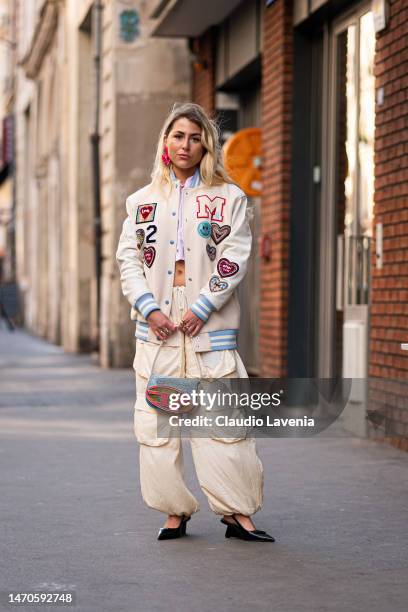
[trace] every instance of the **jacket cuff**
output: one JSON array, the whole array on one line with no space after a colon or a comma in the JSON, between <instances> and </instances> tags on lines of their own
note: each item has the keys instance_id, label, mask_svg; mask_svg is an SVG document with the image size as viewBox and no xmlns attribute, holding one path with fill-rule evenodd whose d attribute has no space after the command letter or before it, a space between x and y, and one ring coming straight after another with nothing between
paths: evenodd
<instances>
[{"instance_id":1,"label":"jacket cuff","mask_svg":"<svg viewBox=\"0 0 408 612\"><path fill-rule=\"evenodd\" d=\"M152 293L145 293L135 302L134 307L136 309L140 312L145 319L154 311L161 309L155 300Z\"/></svg>"},{"instance_id":2,"label":"jacket cuff","mask_svg":"<svg viewBox=\"0 0 408 612\"><path fill-rule=\"evenodd\" d=\"M215 309L214 305L204 295L200 294L196 301L192 304L190 308L195 315L203 321L206 322L211 314Z\"/></svg>"}]
</instances>

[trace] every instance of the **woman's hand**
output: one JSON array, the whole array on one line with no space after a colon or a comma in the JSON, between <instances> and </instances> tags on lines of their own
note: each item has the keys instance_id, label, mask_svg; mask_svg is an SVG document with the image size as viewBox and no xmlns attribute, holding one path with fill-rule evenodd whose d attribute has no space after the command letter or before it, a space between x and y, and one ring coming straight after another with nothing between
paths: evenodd
<instances>
[{"instance_id":1,"label":"woman's hand","mask_svg":"<svg viewBox=\"0 0 408 612\"><path fill-rule=\"evenodd\" d=\"M193 337L197 335L201 330L205 322L198 317L189 309L185 314L180 324L180 329L189 336Z\"/></svg>"},{"instance_id":2,"label":"woman's hand","mask_svg":"<svg viewBox=\"0 0 408 612\"><path fill-rule=\"evenodd\" d=\"M178 326L172 322L169 318L160 311L156 310L151 313L147 318L147 322L158 340L165 340L173 334L178 328Z\"/></svg>"}]
</instances>

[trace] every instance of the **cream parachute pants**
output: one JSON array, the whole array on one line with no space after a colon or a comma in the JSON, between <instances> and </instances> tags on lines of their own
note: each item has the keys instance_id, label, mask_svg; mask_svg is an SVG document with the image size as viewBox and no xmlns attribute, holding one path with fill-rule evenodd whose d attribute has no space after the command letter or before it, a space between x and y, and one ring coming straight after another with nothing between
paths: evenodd
<instances>
[{"instance_id":1,"label":"cream parachute pants","mask_svg":"<svg viewBox=\"0 0 408 612\"><path fill-rule=\"evenodd\" d=\"M134 431L140 446L140 480L143 499L149 507L170 515L190 515L199 510L198 502L186 486L184 475L182 442L180 436L158 437L157 432L157 411L149 406L145 399L147 383L154 362L155 372L165 376L184 377L228 378L247 377L247 373L237 350L226 350L197 353L192 349L191 338L177 331L179 346L160 345L159 353L157 344L137 340L135 360L133 365L136 375L136 388L137 396L134 413ZM255 440L251 438L208 438L190 436L193 460L200 486L207 497L211 510L220 515L240 514L250 516L262 508L263 494L263 468L256 451ZM173 297L170 318L177 325L188 308L184 286L175 286L173 290Z\"/></svg>"}]
</instances>

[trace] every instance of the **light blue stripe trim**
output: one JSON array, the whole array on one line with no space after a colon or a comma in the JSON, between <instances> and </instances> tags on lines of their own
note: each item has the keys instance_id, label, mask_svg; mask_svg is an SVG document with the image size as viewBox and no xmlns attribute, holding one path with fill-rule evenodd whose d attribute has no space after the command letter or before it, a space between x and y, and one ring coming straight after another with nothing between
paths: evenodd
<instances>
[{"instance_id":1,"label":"light blue stripe trim","mask_svg":"<svg viewBox=\"0 0 408 612\"><path fill-rule=\"evenodd\" d=\"M138 307L143 305L146 301L153 298L153 294L151 293L145 293L147 294L143 294L136 302L136 303Z\"/></svg>"},{"instance_id":2,"label":"light blue stripe trim","mask_svg":"<svg viewBox=\"0 0 408 612\"><path fill-rule=\"evenodd\" d=\"M218 336L226 336L224 335L232 336L230 335L236 336L238 330L236 329L228 329L224 330L212 331L208 332L210 337L212 338Z\"/></svg>"},{"instance_id":3,"label":"light blue stripe trim","mask_svg":"<svg viewBox=\"0 0 408 612\"><path fill-rule=\"evenodd\" d=\"M146 319L150 313L156 310L160 310L159 306L155 300L152 293L146 293L141 296L135 303L135 307Z\"/></svg>"},{"instance_id":4,"label":"light blue stripe trim","mask_svg":"<svg viewBox=\"0 0 408 612\"><path fill-rule=\"evenodd\" d=\"M211 350L222 350L237 349L237 329L228 329L226 330L220 330L209 332L208 333L210 341Z\"/></svg>"},{"instance_id":5,"label":"light blue stripe trim","mask_svg":"<svg viewBox=\"0 0 408 612\"><path fill-rule=\"evenodd\" d=\"M211 350L232 350L237 349L237 344L235 343L231 344L219 344L215 345L211 344Z\"/></svg>"},{"instance_id":6,"label":"light blue stripe trim","mask_svg":"<svg viewBox=\"0 0 408 612\"><path fill-rule=\"evenodd\" d=\"M139 340L141 340L147 342L148 340L147 336L145 337L146 336L141 336L137 334L135 334L135 337Z\"/></svg>"},{"instance_id":7,"label":"light blue stripe trim","mask_svg":"<svg viewBox=\"0 0 408 612\"><path fill-rule=\"evenodd\" d=\"M149 326L147 322L143 322L138 320L136 322L136 326L141 328L143 330L147 330Z\"/></svg>"},{"instance_id":8,"label":"light blue stripe trim","mask_svg":"<svg viewBox=\"0 0 408 612\"><path fill-rule=\"evenodd\" d=\"M195 303L195 306L199 307L202 311L208 315L211 314L212 311L204 304L203 304L201 300L197 300Z\"/></svg>"},{"instance_id":9,"label":"light blue stripe trim","mask_svg":"<svg viewBox=\"0 0 408 612\"><path fill-rule=\"evenodd\" d=\"M195 304L205 313L206 313L208 317L211 314L212 310L210 309L204 304L200 301L198 300Z\"/></svg>"},{"instance_id":10,"label":"light blue stripe trim","mask_svg":"<svg viewBox=\"0 0 408 612\"><path fill-rule=\"evenodd\" d=\"M195 302L191 305L191 309L194 313L198 317L205 322L207 321L210 315L215 308L208 299L204 296L200 294Z\"/></svg>"},{"instance_id":11,"label":"light blue stripe trim","mask_svg":"<svg viewBox=\"0 0 408 612\"><path fill-rule=\"evenodd\" d=\"M147 322L144 322L137 320L136 323L137 326L141 326L146 328L147 330L149 326Z\"/></svg>"},{"instance_id":12,"label":"light blue stripe trim","mask_svg":"<svg viewBox=\"0 0 408 612\"><path fill-rule=\"evenodd\" d=\"M136 324L135 337L138 339L146 341L148 340L148 330L149 328L148 323L142 322L144 321L138 321L137 319Z\"/></svg>"},{"instance_id":13,"label":"light blue stripe trim","mask_svg":"<svg viewBox=\"0 0 408 612\"><path fill-rule=\"evenodd\" d=\"M209 314L204 312L203 311L199 309L199 305L196 303L192 305L191 304L191 309L194 314L204 322L205 322L208 320Z\"/></svg>"}]
</instances>

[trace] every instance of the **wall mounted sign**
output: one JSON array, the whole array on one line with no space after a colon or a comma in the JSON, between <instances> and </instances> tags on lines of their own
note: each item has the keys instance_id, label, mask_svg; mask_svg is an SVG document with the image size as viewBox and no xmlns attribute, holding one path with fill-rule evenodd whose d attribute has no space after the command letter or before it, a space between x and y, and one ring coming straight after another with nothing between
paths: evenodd
<instances>
[{"instance_id":1,"label":"wall mounted sign","mask_svg":"<svg viewBox=\"0 0 408 612\"><path fill-rule=\"evenodd\" d=\"M233 179L243 190L249 196L257 196L261 195L262 187L262 174L261 169L262 165L261 150L261 129L257 127L252 128L245 128L232 135L225 143L223 147L224 162L229 173Z\"/></svg>"},{"instance_id":2,"label":"wall mounted sign","mask_svg":"<svg viewBox=\"0 0 408 612\"><path fill-rule=\"evenodd\" d=\"M139 24L140 20L139 15L136 10L124 10L119 14L120 28L120 36L123 41L127 43L135 42L133 41L140 36L139 28Z\"/></svg>"},{"instance_id":3,"label":"wall mounted sign","mask_svg":"<svg viewBox=\"0 0 408 612\"><path fill-rule=\"evenodd\" d=\"M372 0L371 8L373 15L375 32L377 33L385 29L388 23L389 17L389 6L387 0Z\"/></svg>"}]
</instances>

